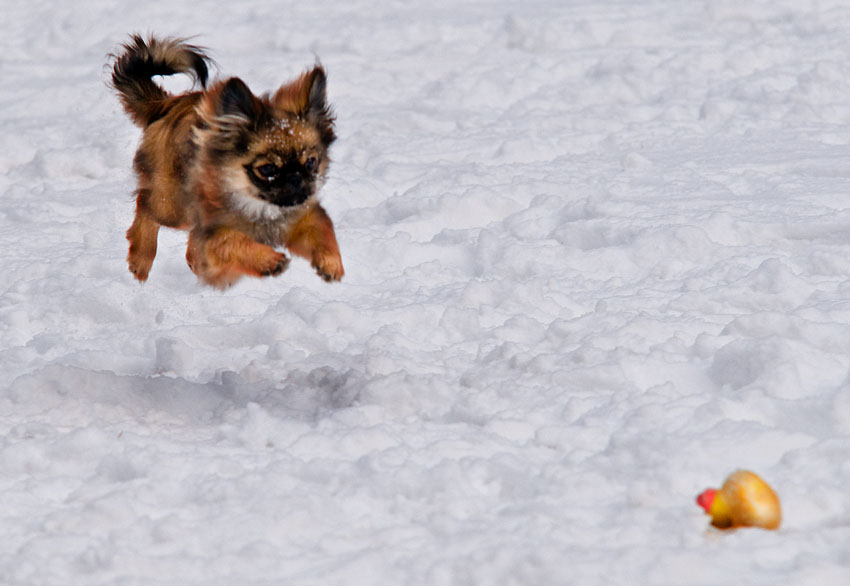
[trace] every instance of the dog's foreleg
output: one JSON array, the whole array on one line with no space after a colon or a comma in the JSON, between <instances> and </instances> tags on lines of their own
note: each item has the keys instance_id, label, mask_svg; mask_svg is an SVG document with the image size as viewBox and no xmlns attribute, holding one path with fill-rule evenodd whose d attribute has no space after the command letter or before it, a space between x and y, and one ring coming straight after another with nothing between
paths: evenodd
<instances>
[{"instance_id":1,"label":"dog's foreleg","mask_svg":"<svg viewBox=\"0 0 850 586\"><path fill-rule=\"evenodd\" d=\"M307 259L320 276L327 281L338 281L345 275L340 253L332 222L326 211L317 203L290 229L285 244L286 248L293 254Z\"/></svg>"},{"instance_id":2,"label":"dog's foreleg","mask_svg":"<svg viewBox=\"0 0 850 586\"><path fill-rule=\"evenodd\" d=\"M193 230L190 235L187 251L187 261L194 272L207 283L218 288L225 288L231 285L243 275L262 277L280 275L287 267L290 260L287 256L276 251L271 247L255 241L240 231L222 227L202 235L200 231Z\"/></svg>"}]
</instances>

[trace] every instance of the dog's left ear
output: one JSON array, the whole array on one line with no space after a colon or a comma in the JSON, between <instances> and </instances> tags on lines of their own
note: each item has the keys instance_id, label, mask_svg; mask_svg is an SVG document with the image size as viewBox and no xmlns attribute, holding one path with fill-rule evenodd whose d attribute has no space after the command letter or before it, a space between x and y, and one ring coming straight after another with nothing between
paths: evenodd
<instances>
[{"instance_id":1,"label":"dog's left ear","mask_svg":"<svg viewBox=\"0 0 850 586\"><path fill-rule=\"evenodd\" d=\"M317 66L307 74L307 82L305 85L309 88L304 102L302 114L310 120L314 120L319 117L327 115L328 105L327 107L326 88L327 79L325 71L321 66Z\"/></svg>"},{"instance_id":2,"label":"dog's left ear","mask_svg":"<svg viewBox=\"0 0 850 586\"><path fill-rule=\"evenodd\" d=\"M318 65L307 74L309 90L306 97L304 110L302 114L306 119L316 125L322 135L322 139L326 147L334 141L336 137L333 127L334 123L334 116L327 102L326 91L326 74L324 68Z\"/></svg>"},{"instance_id":3,"label":"dog's left ear","mask_svg":"<svg viewBox=\"0 0 850 586\"><path fill-rule=\"evenodd\" d=\"M317 127L322 135L322 139L326 146L335 140L335 134L333 129L334 117L330 107L327 103L326 90L326 74L324 68L320 65L316 65L313 69L303 74L293 81L280 87L273 97L273 103L278 108L295 114L303 118Z\"/></svg>"}]
</instances>

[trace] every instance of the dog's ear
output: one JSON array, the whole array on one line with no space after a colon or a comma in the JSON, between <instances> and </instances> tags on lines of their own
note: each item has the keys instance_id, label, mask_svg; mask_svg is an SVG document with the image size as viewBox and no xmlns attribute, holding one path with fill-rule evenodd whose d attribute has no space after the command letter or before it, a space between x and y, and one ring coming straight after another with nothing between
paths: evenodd
<instances>
[{"instance_id":1,"label":"dog's ear","mask_svg":"<svg viewBox=\"0 0 850 586\"><path fill-rule=\"evenodd\" d=\"M234 116L243 118L247 121L252 121L257 119L261 111L261 106L259 101L252 93L246 84L241 79L233 77L227 80L221 90L218 100L218 108L221 116L227 117Z\"/></svg>"},{"instance_id":2,"label":"dog's ear","mask_svg":"<svg viewBox=\"0 0 850 586\"><path fill-rule=\"evenodd\" d=\"M328 115L328 110L326 94L326 88L327 80L325 70L320 66L316 66L313 70L306 74L305 95L302 96L302 114L312 121L319 117Z\"/></svg>"},{"instance_id":3,"label":"dog's ear","mask_svg":"<svg viewBox=\"0 0 850 586\"><path fill-rule=\"evenodd\" d=\"M214 86L204 97L199 110L206 123L220 131L224 131L251 128L255 127L262 113L262 105L259 99L254 96L248 87L241 79L234 77Z\"/></svg>"},{"instance_id":4,"label":"dog's ear","mask_svg":"<svg viewBox=\"0 0 850 586\"><path fill-rule=\"evenodd\" d=\"M322 139L326 146L335 140L335 134L333 128L334 116L327 102L326 91L327 77L324 69L321 65L317 65L311 70L304 73L294 80L281 86L277 91L272 99L274 106L280 110L292 113L304 119L317 127L322 135Z\"/></svg>"}]
</instances>

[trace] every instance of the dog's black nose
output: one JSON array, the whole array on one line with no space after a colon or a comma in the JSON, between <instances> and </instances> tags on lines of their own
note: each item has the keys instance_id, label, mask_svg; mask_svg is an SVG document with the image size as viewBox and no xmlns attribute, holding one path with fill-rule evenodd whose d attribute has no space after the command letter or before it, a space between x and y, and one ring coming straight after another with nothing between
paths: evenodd
<instances>
[{"instance_id":1,"label":"dog's black nose","mask_svg":"<svg viewBox=\"0 0 850 586\"><path fill-rule=\"evenodd\" d=\"M303 177L298 173L290 173L284 177L284 181L287 186L292 188L299 189L303 186L304 182Z\"/></svg>"}]
</instances>

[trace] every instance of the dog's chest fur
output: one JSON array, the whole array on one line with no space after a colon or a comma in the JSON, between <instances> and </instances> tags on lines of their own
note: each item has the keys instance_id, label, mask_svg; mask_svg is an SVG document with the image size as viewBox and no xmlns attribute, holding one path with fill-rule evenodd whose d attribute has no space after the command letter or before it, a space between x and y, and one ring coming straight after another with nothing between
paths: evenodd
<instances>
[{"instance_id":1,"label":"dog's chest fur","mask_svg":"<svg viewBox=\"0 0 850 586\"><path fill-rule=\"evenodd\" d=\"M316 198L312 197L306 202L298 206L283 208L248 195L237 193L228 194L228 202L231 213L237 216L241 221L235 222L243 232L249 235L258 242L272 246L280 246L285 244L292 227L303 217L316 202Z\"/></svg>"}]
</instances>

